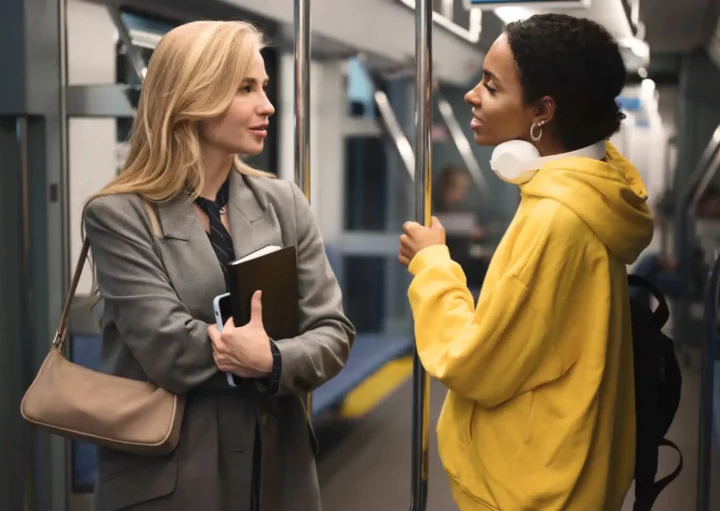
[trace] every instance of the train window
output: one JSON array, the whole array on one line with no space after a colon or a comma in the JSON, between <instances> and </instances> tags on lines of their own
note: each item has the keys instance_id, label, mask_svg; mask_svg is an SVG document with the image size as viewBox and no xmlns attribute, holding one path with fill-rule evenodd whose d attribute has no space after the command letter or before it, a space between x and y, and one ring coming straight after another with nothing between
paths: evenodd
<instances>
[{"instance_id":1,"label":"train window","mask_svg":"<svg viewBox=\"0 0 720 511\"><path fill-rule=\"evenodd\" d=\"M403 290L407 272L397 262L397 239L399 226L408 218L407 206L412 194L412 186L392 136L384 129L385 123L376 102L376 91L383 92L392 112L383 115L392 115L400 126L409 126L411 112L406 108L407 88L403 78L389 80L371 70L359 59L350 59L347 68L347 111L349 129L344 138L344 209L343 228L347 234L342 262L343 287L346 311L360 334L358 345L362 344L365 334L385 336L400 333L400 344L388 342L391 349L403 349L407 340L404 335L410 327L407 301ZM372 362L358 355L358 364Z\"/></svg>"},{"instance_id":2,"label":"train window","mask_svg":"<svg viewBox=\"0 0 720 511\"><path fill-rule=\"evenodd\" d=\"M345 160L346 181L345 194L345 230L384 230L386 221L387 170L385 150L385 145L380 137L372 137L352 136L346 138Z\"/></svg>"},{"instance_id":3,"label":"train window","mask_svg":"<svg viewBox=\"0 0 720 511\"><path fill-rule=\"evenodd\" d=\"M381 133L349 135L345 137L345 229L351 231L384 230L387 222L387 205L388 171L386 151L390 149ZM374 96L376 87L383 89L386 85L385 81L369 72L359 58L353 58L348 61L347 74L347 86L348 114L350 118L361 118L378 121L379 117Z\"/></svg>"}]
</instances>

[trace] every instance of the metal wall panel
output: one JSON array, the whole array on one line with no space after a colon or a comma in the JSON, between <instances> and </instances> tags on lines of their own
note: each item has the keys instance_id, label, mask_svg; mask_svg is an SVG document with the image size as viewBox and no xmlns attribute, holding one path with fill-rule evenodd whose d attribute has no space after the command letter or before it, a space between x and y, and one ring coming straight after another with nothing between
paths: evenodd
<instances>
[{"instance_id":1,"label":"metal wall panel","mask_svg":"<svg viewBox=\"0 0 720 511\"><path fill-rule=\"evenodd\" d=\"M3 206L2 239L2 264L3 284L0 288L3 318L0 322L0 337L3 341L2 361L3 387L11 389L0 403L0 414L3 418L0 440L3 449L0 459L11 460L13 470L4 470L0 489L0 509L23 510L64 511L66 501L65 468L66 442L26 427L19 414L19 400L47 353L52 332L59 316L66 279L67 244L62 242L67 228L66 177L64 162L61 99L63 26L60 22L64 7L62 0L3 0L0 4L0 60L4 63L0 77L0 148L3 164L0 202ZM28 444L24 443L22 431L28 432ZM23 448L21 456L15 455L19 445Z\"/></svg>"}]
</instances>

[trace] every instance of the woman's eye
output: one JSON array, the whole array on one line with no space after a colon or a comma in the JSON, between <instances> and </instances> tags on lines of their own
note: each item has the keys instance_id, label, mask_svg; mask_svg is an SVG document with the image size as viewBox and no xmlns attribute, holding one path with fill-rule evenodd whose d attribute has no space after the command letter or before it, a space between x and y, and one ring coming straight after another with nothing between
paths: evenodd
<instances>
[{"instance_id":1,"label":"woman's eye","mask_svg":"<svg viewBox=\"0 0 720 511\"><path fill-rule=\"evenodd\" d=\"M493 88L487 84L484 84L485 88L492 94L493 94L497 91L495 90L497 89Z\"/></svg>"},{"instance_id":2,"label":"woman's eye","mask_svg":"<svg viewBox=\"0 0 720 511\"><path fill-rule=\"evenodd\" d=\"M247 86L242 86L239 90L239 92L248 93L249 93L252 91L252 87L249 85L245 85Z\"/></svg>"}]
</instances>

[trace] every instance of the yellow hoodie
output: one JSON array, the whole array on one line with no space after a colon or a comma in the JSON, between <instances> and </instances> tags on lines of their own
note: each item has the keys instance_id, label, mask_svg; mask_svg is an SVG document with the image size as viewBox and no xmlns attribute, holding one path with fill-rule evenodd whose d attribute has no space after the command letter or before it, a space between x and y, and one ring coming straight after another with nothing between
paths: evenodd
<instances>
[{"instance_id":1,"label":"yellow hoodie","mask_svg":"<svg viewBox=\"0 0 720 511\"><path fill-rule=\"evenodd\" d=\"M491 263L476 307L460 267L450 259L446 246L429 246L414 257L409 268L414 277L409 290L419 356L428 373L449 388L437 429L440 455L451 482L454 498L462 511L497 509L504 511L584 511L619 510L633 478L635 445L633 366L626 268L652 240L653 220L646 203L647 193L635 168L608 142L605 161L574 157L557 160L544 166L530 181L521 186L522 202Z\"/></svg>"}]
</instances>

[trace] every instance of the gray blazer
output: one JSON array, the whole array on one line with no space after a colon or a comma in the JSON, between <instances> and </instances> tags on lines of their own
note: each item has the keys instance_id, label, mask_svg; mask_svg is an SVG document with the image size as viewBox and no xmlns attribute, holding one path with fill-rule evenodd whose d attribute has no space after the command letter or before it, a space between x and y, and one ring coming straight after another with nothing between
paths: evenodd
<instances>
[{"instance_id":1,"label":"gray blazer","mask_svg":"<svg viewBox=\"0 0 720 511\"><path fill-rule=\"evenodd\" d=\"M226 291L222 270L193 205L179 198L157 207L162 238L155 235L142 200L136 195L115 195L94 199L87 208L84 219L104 303L102 355L102 370L119 376L153 382L171 392L188 395L180 443L172 454L160 457L143 457L101 448L95 498L97 511L133 510L138 511L249 511L255 425L259 422L262 445L261 511L317 511L321 507L315 463L316 439L306 418L303 397L336 375L345 364L356 332L343 312L341 291L327 260L322 239L306 199L297 187L286 181L244 176L233 170L230 180L229 216L236 257L242 257L269 244L298 247L301 336L276 341L283 360L280 387L276 395L262 395L253 381L245 381L236 389L231 389L215 365L206 326L213 321L212 298Z\"/></svg>"}]
</instances>

